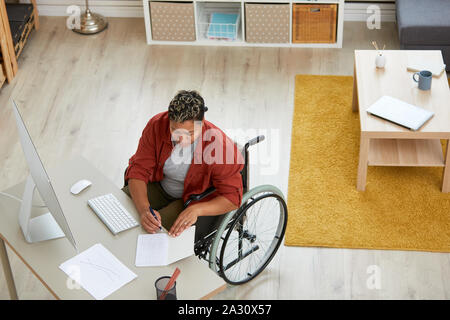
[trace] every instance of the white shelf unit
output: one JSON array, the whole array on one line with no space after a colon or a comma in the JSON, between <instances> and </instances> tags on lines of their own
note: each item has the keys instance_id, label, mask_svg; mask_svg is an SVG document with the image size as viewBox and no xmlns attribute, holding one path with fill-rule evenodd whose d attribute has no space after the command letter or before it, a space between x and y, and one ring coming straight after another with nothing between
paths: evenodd
<instances>
[{"instance_id":1,"label":"white shelf unit","mask_svg":"<svg viewBox=\"0 0 450 320\"><path fill-rule=\"evenodd\" d=\"M184 2L193 3L194 9L196 41L169 41L153 40L152 37L151 27L150 0L143 0L143 6L145 21L147 44L162 45L195 45L232 46L265 47L292 47L315 48L342 48L343 36L344 8L344 0L175 0L154 0L158 2ZM336 31L336 43L292 43L292 10L293 4L338 4ZM289 25L289 43L250 43L245 41L245 3L272 4L288 4L290 12ZM221 8L226 10L230 8L240 8L240 16L241 20L238 29L238 39L234 41L228 40L213 40L206 37L204 27L212 8Z\"/></svg>"}]
</instances>

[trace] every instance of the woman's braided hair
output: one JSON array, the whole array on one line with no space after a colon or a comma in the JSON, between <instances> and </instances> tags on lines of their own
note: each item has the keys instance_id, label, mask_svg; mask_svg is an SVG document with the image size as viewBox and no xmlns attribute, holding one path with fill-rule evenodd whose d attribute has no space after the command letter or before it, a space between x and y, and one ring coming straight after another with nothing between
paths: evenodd
<instances>
[{"instance_id":1,"label":"woman's braided hair","mask_svg":"<svg viewBox=\"0 0 450 320\"><path fill-rule=\"evenodd\" d=\"M181 123L188 120L201 121L204 117L204 112L207 111L207 107L205 107L204 100L198 92L194 90L190 91L184 90L180 90L171 101L169 105L168 110L169 119L173 121Z\"/></svg>"}]
</instances>

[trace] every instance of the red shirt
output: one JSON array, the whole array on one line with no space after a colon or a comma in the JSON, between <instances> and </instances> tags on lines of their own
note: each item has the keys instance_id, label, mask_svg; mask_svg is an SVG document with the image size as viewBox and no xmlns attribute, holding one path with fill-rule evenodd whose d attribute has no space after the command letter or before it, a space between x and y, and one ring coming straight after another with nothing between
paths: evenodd
<instances>
[{"instance_id":1,"label":"red shirt","mask_svg":"<svg viewBox=\"0 0 450 320\"><path fill-rule=\"evenodd\" d=\"M216 187L216 192L194 203L208 201L219 195L223 196L239 207L241 203L243 190L241 173L244 162L242 155L235 144L226 135L223 131L205 119L202 128L202 134L196 148L188 171L185 178L182 198L185 203L190 195L203 193L207 188L212 186ZM169 125L168 111L157 114L151 118L144 129L136 152L129 160L129 165L125 177L126 181L131 178L142 180L146 183L163 180L163 168L166 161L171 154L173 147Z\"/></svg>"}]
</instances>

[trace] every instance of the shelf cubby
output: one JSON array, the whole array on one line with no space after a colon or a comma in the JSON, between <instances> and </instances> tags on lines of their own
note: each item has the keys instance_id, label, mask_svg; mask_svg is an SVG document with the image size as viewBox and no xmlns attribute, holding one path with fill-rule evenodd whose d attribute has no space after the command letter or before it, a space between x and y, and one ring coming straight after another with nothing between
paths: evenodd
<instances>
[{"instance_id":1,"label":"shelf cubby","mask_svg":"<svg viewBox=\"0 0 450 320\"><path fill-rule=\"evenodd\" d=\"M236 1L218 1L214 2L204 1L205 2L198 1L196 4L196 15L197 37L198 41L205 42L243 42L242 29L241 19L242 21L241 3ZM221 14L222 16L229 16L232 20L225 23L215 22L211 21L214 14Z\"/></svg>"},{"instance_id":2,"label":"shelf cubby","mask_svg":"<svg viewBox=\"0 0 450 320\"><path fill-rule=\"evenodd\" d=\"M290 6L288 2L282 3L267 3L245 2L245 38L248 43L290 43Z\"/></svg>"},{"instance_id":3,"label":"shelf cubby","mask_svg":"<svg viewBox=\"0 0 450 320\"><path fill-rule=\"evenodd\" d=\"M344 0L214 0L181 0L177 1L157 0L161 3L168 3L191 4L193 13L188 27L183 27L184 31L189 30L190 37L170 38L152 35L153 24L150 5L157 1L143 0L147 44L205 45L239 46L284 47L336 48L342 48L344 9ZM328 44L323 41L298 43L293 36L293 8L300 4L319 5L330 4L337 5L336 20L334 24L336 32L335 37ZM239 17L236 21L236 25L224 30L224 35L229 31L236 33L234 37L209 37L208 32L212 30L211 26L211 16L212 12L231 13L238 13ZM171 19L166 18L157 23L165 23L173 28L175 18ZM259 8L260 14L254 15L254 8ZM251 17L246 15L252 13ZM212 31L217 32L217 28ZM295 31L299 31L298 27Z\"/></svg>"}]
</instances>

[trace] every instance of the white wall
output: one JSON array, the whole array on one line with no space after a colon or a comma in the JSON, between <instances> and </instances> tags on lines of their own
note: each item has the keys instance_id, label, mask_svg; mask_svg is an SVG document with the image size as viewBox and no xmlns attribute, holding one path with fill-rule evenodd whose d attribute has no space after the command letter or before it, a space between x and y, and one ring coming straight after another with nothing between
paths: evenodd
<instances>
[{"instance_id":1,"label":"white wall","mask_svg":"<svg viewBox=\"0 0 450 320\"><path fill-rule=\"evenodd\" d=\"M90 0L89 5L92 11L102 14L109 17L143 17L142 0ZM84 6L85 0L37 0L38 8L40 15L45 16L66 16L67 7L71 5L79 5L82 9ZM366 12L367 6L375 4L372 2L367 3L346 3L345 8L345 21L366 21L368 15ZM395 4L391 3L379 3L379 5L381 12L382 21L395 21ZM381 1L389 1L387 0L378 0Z\"/></svg>"},{"instance_id":2,"label":"white wall","mask_svg":"<svg viewBox=\"0 0 450 320\"><path fill-rule=\"evenodd\" d=\"M376 3L370 2L372 3L345 3L345 16L344 21L366 21L368 17L372 14L373 10L368 14L366 9L370 6L376 5L380 8L381 16L381 21L396 21L395 8L395 3Z\"/></svg>"},{"instance_id":3,"label":"white wall","mask_svg":"<svg viewBox=\"0 0 450 320\"><path fill-rule=\"evenodd\" d=\"M143 17L142 0L89 0L89 6L92 11L111 17ZM66 16L66 10L71 5L79 5L83 10L85 7L85 0L37 0L39 14L43 16Z\"/></svg>"}]
</instances>

